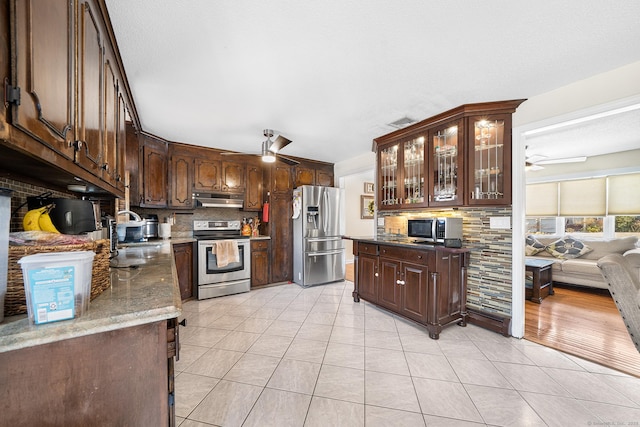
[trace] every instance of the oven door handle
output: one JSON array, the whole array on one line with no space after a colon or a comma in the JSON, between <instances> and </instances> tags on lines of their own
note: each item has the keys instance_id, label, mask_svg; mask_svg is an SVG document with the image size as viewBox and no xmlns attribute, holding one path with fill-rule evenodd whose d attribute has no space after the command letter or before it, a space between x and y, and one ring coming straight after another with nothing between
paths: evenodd
<instances>
[{"instance_id":1,"label":"oven door handle","mask_svg":"<svg viewBox=\"0 0 640 427\"><path fill-rule=\"evenodd\" d=\"M344 251L344 249L340 249L340 250L329 251L317 252L311 252L307 253L308 258L309 257L314 256L335 255L338 254L342 254Z\"/></svg>"}]
</instances>

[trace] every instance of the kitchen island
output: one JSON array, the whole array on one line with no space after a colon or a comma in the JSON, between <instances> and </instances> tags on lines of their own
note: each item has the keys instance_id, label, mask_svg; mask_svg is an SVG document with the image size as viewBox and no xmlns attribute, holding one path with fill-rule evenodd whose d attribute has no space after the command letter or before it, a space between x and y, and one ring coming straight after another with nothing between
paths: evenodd
<instances>
[{"instance_id":1,"label":"kitchen island","mask_svg":"<svg viewBox=\"0 0 640 427\"><path fill-rule=\"evenodd\" d=\"M70 320L31 326L25 314L6 318L0 325L0 406L4 424L13 426L28 425L173 425L173 363L179 347L177 318L181 313L181 302L171 242L121 248L110 272L111 286L91 302L89 309L83 316Z\"/></svg>"},{"instance_id":2,"label":"kitchen island","mask_svg":"<svg viewBox=\"0 0 640 427\"><path fill-rule=\"evenodd\" d=\"M444 325L457 321L460 326L466 326L467 317L466 302L466 284L469 250L465 248L448 248L442 245L418 243L406 238L344 237L353 241L353 251L355 258L355 278L353 295L354 301L358 302L361 298L420 324L426 327L431 338L438 339Z\"/></svg>"}]
</instances>

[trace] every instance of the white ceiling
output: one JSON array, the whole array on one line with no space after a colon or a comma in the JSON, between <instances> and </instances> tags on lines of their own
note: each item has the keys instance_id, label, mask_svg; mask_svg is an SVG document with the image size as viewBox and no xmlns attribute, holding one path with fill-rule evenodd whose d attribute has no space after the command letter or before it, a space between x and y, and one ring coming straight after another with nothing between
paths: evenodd
<instances>
[{"instance_id":1,"label":"white ceiling","mask_svg":"<svg viewBox=\"0 0 640 427\"><path fill-rule=\"evenodd\" d=\"M227 0L106 0L134 100L144 130L169 140L245 152L259 153L265 128L270 128L293 140L281 153L336 163L370 151L372 139L394 130L386 125L405 116L420 120L465 103L528 98L594 75L640 60L640 2L633 0L606 2L599 0L530 1L518 0L471 1L453 0ZM566 141L561 144L576 146L577 142Z\"/></svg>"}]
</instances>

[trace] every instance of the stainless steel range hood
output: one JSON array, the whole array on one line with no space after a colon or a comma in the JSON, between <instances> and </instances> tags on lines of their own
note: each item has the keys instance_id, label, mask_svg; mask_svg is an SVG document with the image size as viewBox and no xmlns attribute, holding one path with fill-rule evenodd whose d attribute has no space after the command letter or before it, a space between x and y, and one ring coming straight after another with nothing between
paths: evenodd
<instances>
[{"instance_id":1,"label":"stainless steel range hood","mask_svg":"<svg viewBox=\"0 0 640 427\"><path fill-rule=\"evenodd\" d=\"M193 197L196 207L215 208L243 208L244 196L243 194L215 193L193 193Z\"/></svg>"}]
</instances>

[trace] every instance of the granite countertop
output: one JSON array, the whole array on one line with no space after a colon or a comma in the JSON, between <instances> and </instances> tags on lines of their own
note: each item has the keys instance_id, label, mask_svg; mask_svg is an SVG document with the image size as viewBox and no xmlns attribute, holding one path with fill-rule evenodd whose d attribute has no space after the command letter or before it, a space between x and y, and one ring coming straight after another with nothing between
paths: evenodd
<instances>
[{"instance_id":1,"label":"granite countertop","mask_svg":"<svg viewBox=\"0 0 640 427\"><path fill-rule=\"evenodd\" d=\"M343 239L365 242L375 244L383 244L392 246L407 247L415 249L434 250L439 249L451 252L468 252L471 250L465 247L459 248L454 248L446 247L442 244L426 243L416 243L415 239L409 238L405 236L396 236L392 237L388 236L375 237L371 236L342 236Z\"/></svg>"},{"instance_id":2,"label":"granite countertop","mask_svg":"<svg viewBox=\"0 0 640 427\"><path fill-rule=\"evenodd\" d=\"M120 247L118 256L112 260L110 271L111 286L91 302L88 311L81 316L74 319L38 325L31 325L26 314L5 318L0 325L0 352L4 352L73 338L86 335L105 332L178 317L181 313L182 307L172 248L171 244L193 242L193 239L177 239L170 241L147 242L143 245Z\"/></svg>"}]
</instances>

